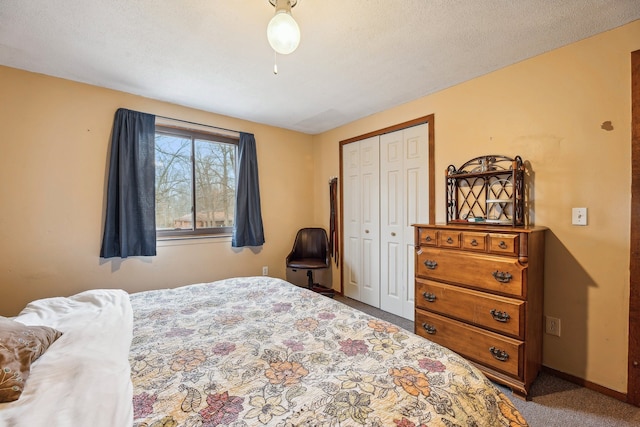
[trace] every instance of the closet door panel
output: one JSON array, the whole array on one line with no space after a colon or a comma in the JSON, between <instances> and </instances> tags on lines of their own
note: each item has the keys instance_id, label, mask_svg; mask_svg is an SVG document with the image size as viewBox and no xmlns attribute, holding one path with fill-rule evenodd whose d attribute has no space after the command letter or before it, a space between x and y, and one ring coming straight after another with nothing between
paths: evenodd
<instances>
[{"instance_id":1,"label":"closet door panel","mask_svg":"<svg viewBox=\"0 0 640 427\"><path fill-rule=\"evenodd\" d=\"M380 308L385 311L402 316L404 285L406 270L404 265L403 240L404 206L404 193L403 161L404 153L403 130L380 136L380 175L381 179L380 192L380 235L381 247L380 262L381 280L380 287L381 291Z\"/></svg>"},{"instance_id":2,"label":"closet door panel","mask_svg":"<svg viewBox=\"0 0 640 427\"><path fill-rule=\"evenodd\" d=\"M359 142L343 145L343 214L344 250L342 267L343 269L343 293L347 296L356 300L360 300L360 231L360 167Z\"/></svg>"},{"instance_id":3,"label":"closet door panel","mask_svg":"<svg viewBox=\"0 0 640 427\"><path fill-rule=\"evenodd\" d=\"M405 215L402 232L404 244L403 248L406 261L406 270L407 274L402 278L405 291L402 297L402 312L401 316L413 320L415 311L410 309L414 306L415 294L415 287L413 286L413 280L415 268L414 259L415 255L414 238L414 234L410 232L413 228L411 224L419 223L422 194L424 190L421 179L423 174L419 167L415 168L409 168L405 170L405 188L406 200Z\"/></svg>"},{"instance_id":4,"label":"closet door panel","mask_svg":"<svg viewBox=\"0 0 640 427\"><path fill-rule=\"evenodd\" d=\"M380 307L380 272L379 268L380 246L380 214L379 209L380 203L379 172L379 137L373 137L360 141L360 239L361 257L359 265L360 269L360 301L376 307Z\"/></svg>"},{"instance_id":5,"label":"closet door panel","mask_svg":"<svg viewBox=\"0 0 640 427\"><path fill-rule=\"evenodd\" d=\"M428 124L424 124L404 130L405 155L403 160L405 181L405 216L403 220L403 237L406 260L406 274L403 279L406 291L403 296L403 303L402 316L411 320L414 320L414 305L415 295L413 279L415 266L414 262L415 252L413 224L428 223L429 219L429 148L428 137L429 133Z\"/></svg>"}]
</instances>

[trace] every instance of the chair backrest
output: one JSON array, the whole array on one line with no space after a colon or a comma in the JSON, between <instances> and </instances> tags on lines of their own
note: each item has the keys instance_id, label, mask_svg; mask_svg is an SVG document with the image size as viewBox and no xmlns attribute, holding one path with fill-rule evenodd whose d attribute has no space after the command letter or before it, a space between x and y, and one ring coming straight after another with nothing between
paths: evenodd
<instances>
[{"instance_id":1,"label":"chair backrest","mask_svg":"<svg viewBox=\"0 0 640 427\"><path fill-rule=\"evenodd\" d=\"M287 258L287 262L300 259L309 259L309 258L321 260L328 265L329 263L328 246L328 240L326 232L323 228L303 228L298 231L292 250Z\"/></svg>"}]
</instances>

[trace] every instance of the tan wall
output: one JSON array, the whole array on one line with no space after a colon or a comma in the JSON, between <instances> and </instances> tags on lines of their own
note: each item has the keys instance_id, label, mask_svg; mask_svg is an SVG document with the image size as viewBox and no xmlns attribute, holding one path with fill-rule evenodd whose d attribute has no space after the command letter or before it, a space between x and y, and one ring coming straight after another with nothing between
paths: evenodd
<instances>
[{"instance_id":1,"label":"tan wall","mask_svg":"<svg viewBox=\"0 0 640 427\"><path fill-rule=\"evenodd\" d=\"M297 228L313 225L313 199L309 189L313 186L312 136L194 110L123 93L4 67L0 68L0 315L15 315L27 301L43 297L68 295L91 288L123 288L129 292L213 280L233 276L261 275L263 265L268 266L270 275L285 278L284 259L291 247ZM256 136L261 186L261 198L266 242L261 251L231 248L230 238L188 240L158 243L158 256L103 260L99 258L103 222L106 164L114 113L120 107L252 133Z\"/></svg>"},{"instance_id":2,"label":"tan wall","mask_svg":"<svg viewBox=\"0 0 640 427\"><path fill-rule=\"evenodd\" d=\"M630 51L640 49L640 20L623 27L571 45L314 137L112 91L21 71L0 67L0 282L0 315L14 315L29 299L68 294L91 288L121 288L131 291L167 287L233 276L261 274L261 265L268 265L272 276L285 277L284 260L298 227L329 224L328 178L339 175L338 141L429 114L435 114L436 218L444 221L444 168L483 154L519 155L532 164L531 216L536 224L548 226L545 282L545 314L562 319L562 337L544 336L544 365L626 393L629 274L630 147ZM98 258L102 229L106 161L113 115L118 106L253 133L257 139L266 245L258 252L231 249L229 238L159 243L158 256L105 261ZM571 207L588 207L589 225L581 228L570 224ZM600 129L604 121L612 121L613 131ZM340 283L334 270L334 287Z\"/></svg>"},{"instance_id":3,"label":"tan wall","mask_svg":"<svg viewBox=\"0 0 640 427\"><path fill-rule=\"evenodd\" d=\"M544 314L561 318L561 338L544 335L544 365L626 394L628 335L631 159L630 52L640 49L640 20L623 27L548 53L314 137L316 195L321 205L316 211L316 222L328 225L328 177L339 174L339 141L429 114L435 113L436 220L444 222L444 170L450 163L459 166L467 160L483 154L518 155L531 164L531 217L537 225L547 226ZM571 207L588 207L587 227L571 226ZM610 120L614 130L603 130L600 125Z\"/></svg>"}]
</instances>

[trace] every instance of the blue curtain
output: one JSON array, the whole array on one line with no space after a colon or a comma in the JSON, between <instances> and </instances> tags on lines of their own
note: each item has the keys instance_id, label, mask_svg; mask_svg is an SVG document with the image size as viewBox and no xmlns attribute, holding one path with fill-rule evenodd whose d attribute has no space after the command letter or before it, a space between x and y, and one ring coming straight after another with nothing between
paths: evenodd
<instances>
[{"instance_id":1,"label":"blue curtain","mask_svg":"<svg viewBox=\"0 0 640 427\"><path fill-rule=\"evenodd\" d=\"M114 257L126 258L130 256L156 256L155 191L155 152L154 148L155 136L155 119L154 115L119 108L116 113L112 132L111 151L107 188L106 212L102 245L99 257L107 258Z\"/></svg>"},{"instance_id":2,"label":"blue curtain","mask_svg":"<svg viewBox=\"0 0 640 427\"><path fill-rule=\"evenodd\" d=\"M254 135L241 132L239 142L238 170L236 194L235 220L232 239L232 247L259 246L265 244L261 212L256 145Z\"/></svg>"}]
</instances>

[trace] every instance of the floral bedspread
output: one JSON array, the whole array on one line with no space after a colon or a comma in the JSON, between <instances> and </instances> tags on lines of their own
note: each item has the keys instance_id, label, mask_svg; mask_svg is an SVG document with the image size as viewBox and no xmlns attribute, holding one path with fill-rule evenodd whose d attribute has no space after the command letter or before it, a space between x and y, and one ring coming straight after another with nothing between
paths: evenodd
<instances>
[{"instance_id":1,"label":"floral bedspread","mask_svg":"<svg viewBox=\"0 0 640 427\"><path fill-rule=\"evenodd\" d=\"M134 313L134 335L130 356L134 394L134 426L316 426L479 426L526 426L526 422L508 399L475 368L453 352L382 320L377 319L331 299L277 279L265 277L231 279L173 289L132 294L130 298Z\"/></svg>"}]
</instances>

